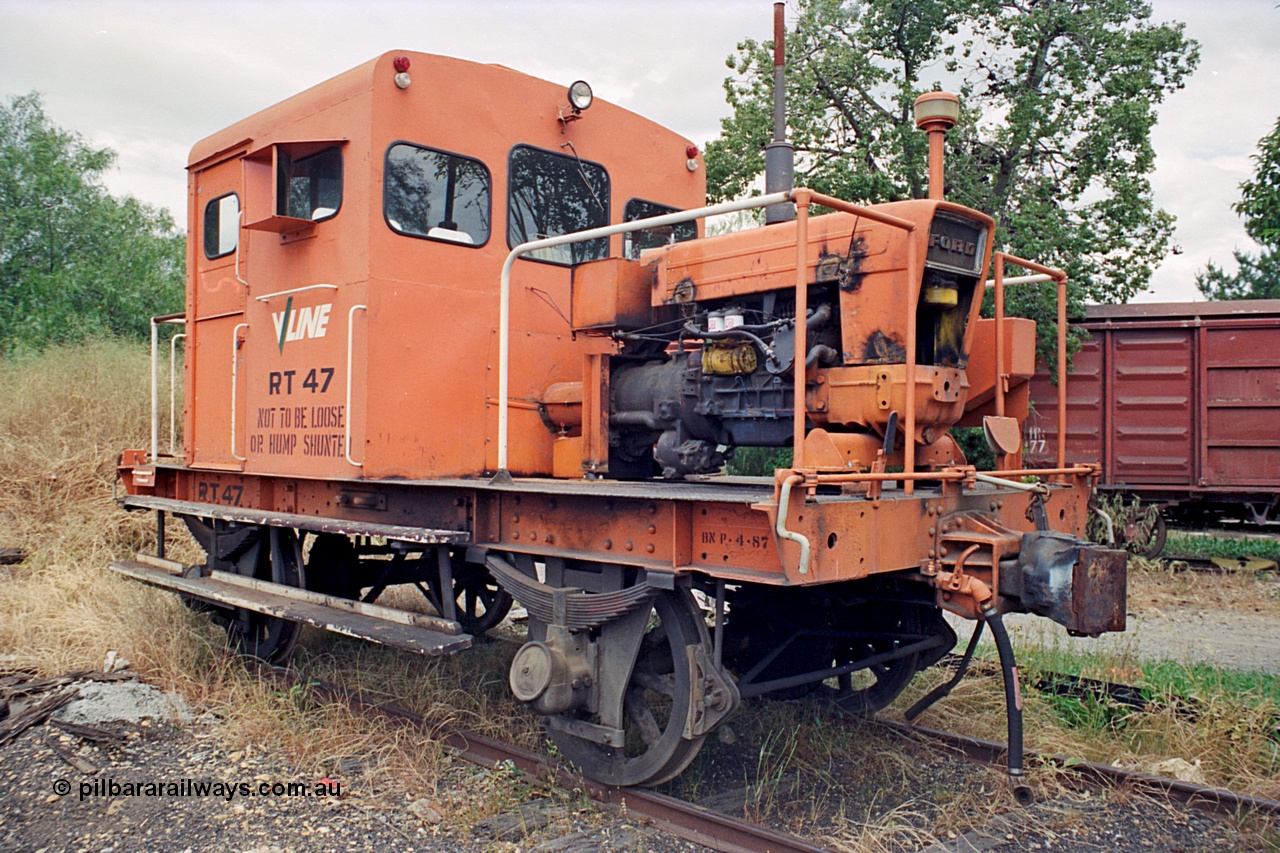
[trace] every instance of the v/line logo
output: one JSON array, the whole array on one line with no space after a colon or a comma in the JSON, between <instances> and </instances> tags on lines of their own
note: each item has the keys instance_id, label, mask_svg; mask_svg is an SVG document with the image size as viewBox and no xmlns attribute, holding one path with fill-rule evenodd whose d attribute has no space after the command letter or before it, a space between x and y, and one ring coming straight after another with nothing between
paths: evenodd
<instances>
[{"instance_id":1,"label":"v/line logo","mask_svg":"<svg viewBox=\"0 0 1280 853\"><path fill-rule=\"evenodd\" d=\"M302 307L295 313L292 308L293 297L289 296L283 313L273 313L272 317L277 337L279 349L282 353L285 342L309 338L320 338L325 336L332 302L313 307Z\"/></svg>"}]
</instances>

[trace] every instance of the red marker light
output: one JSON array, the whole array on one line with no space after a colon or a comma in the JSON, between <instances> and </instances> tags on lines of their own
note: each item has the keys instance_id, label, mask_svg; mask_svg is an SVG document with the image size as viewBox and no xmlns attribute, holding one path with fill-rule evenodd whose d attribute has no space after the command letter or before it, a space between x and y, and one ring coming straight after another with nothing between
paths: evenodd
<instances>
[{"instance_id":1,"label":"red marker light","mask_svg":"<svg viewBox=\"0 0 1280 853\"><path fill-rule=\"evenodd\" d=\"M403 73L408 71L410 67L410 59L406 56L397 56L393 61L394 70L398 73Z\"/></svg>"},{"instance_id":2,"label":"red marker light","mask_svg":"<svg viewBox=\"0 0 1280 853\"><path fill-rule=\"evenodd\" d=\"M686 158L691 160L697 158L699 151L697 145L690 145L686 147Z\"/></svg>"}]
</instances>

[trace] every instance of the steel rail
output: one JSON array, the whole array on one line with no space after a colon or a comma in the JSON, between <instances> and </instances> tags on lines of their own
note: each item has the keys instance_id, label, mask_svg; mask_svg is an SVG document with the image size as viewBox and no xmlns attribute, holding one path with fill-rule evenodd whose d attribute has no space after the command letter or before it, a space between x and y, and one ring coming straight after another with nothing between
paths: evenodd
<instances>
[{"instance_id":1,"label":"steel rail","mask_svg":"<svg viewBox=\"0 0 1280 853\"><path fill-rule=\"evenodd\" d=\"M579 789L601 804L624 807L629 817L639 816L656 829L722 853L833 853L830 849L770 828L745 822L673 797L642 788L608 786L583 777L564 764L551 762L546 757L516 746L432 720L393 704L370 702L357 692L311 678L298 671L259 663L257 668L262 673L293 686L302 685L311 692L332 701L341 701L363 715L380 715L418 729L448 747L465 760L490 769L507 762L531 777L568 790Z\"/></svg>"},{"instance_id":2,"label":"steel rail","mask_svg":"<svg viewBox=\"0 0 1280 853\"><path fill-rule=\"evenodd\" d=\"M1145 794L1163 796L1197 809L1225 816L1237 815L1243 812L1255 812L1272 817L1280 817L1280 801L1210 786L1206 786L1096 762L1040 753L1028 750L1024 754L1027 759L1041 765L1055 767L1073 774L1093 784L1112 787L1126 784ZM971 759L988 764L999 764L1008 752L1006 744L889 720L873 720L874 724L901 735L934 741L961 752Z\"/></svg>"}]
</instances>

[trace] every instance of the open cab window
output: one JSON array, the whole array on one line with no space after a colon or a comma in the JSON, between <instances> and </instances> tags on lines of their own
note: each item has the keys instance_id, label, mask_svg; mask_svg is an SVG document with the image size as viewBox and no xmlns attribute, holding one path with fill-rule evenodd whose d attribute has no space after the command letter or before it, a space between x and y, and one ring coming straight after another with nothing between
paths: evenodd
<instances>
[{"instance_id":1,"label":"open cab window","mask_svg":"<svg viewBox=\"0 0 1280 853\"><path fill-rule=\"evenodd\" d=\"M312 221L321 221L335 216L341 207L343 175L341 152L336 145L311 155L295 158L286 150L282 152L278 163L277 178L280 183L276 193L277 214Z\"/></svg>"},{"instance_id":2,"label":"open cab window","mask_svg":"<svg viewBox=\"0 0 1280 853\"><path fill-rule=\"evenodd\" d=\"M245 229L278 232L286 242L314 234L315 223L335 217L341 207L343 195L343 140L272 143L244 157L245 183Z\"/></svg>"}]
</instances>

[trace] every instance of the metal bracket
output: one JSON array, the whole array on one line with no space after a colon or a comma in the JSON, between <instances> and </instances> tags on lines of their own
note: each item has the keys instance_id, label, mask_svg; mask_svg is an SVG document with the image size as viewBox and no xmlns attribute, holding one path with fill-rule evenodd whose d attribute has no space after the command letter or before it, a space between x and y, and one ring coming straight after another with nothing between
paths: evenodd
<instances>
[{"instance_id":1,"label":"metal bracket","mask_svg":"<svg viewBox=\"0 0 1280 853\"><path fill-rule=\"evenodd\" d=\"M688 715L685 722L683 737L691 740L705 735L734 710L741 701L737 687L708 656L705 644L687 646L688 659L690 670L692 695Z\"/></svg>"}]
</instances>

